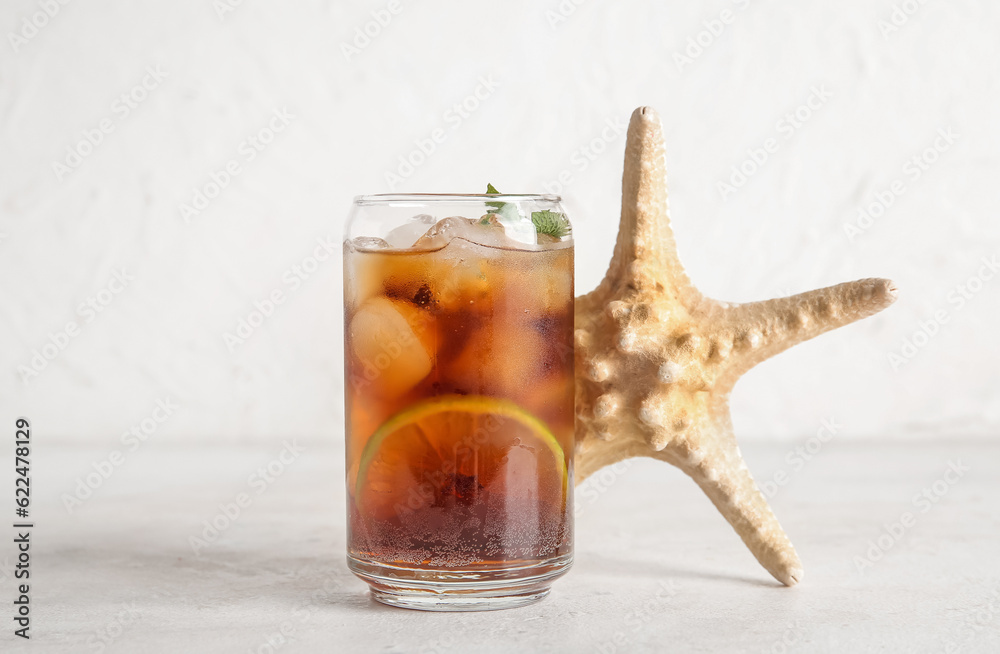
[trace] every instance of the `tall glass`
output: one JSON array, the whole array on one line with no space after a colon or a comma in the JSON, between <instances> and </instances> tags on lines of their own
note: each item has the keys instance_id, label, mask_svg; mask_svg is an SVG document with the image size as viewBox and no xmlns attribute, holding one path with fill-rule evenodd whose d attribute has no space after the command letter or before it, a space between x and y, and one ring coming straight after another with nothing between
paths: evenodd
<instances>
[{"instance_id":1,"label":"tall glass","mask_svg":"<svg viewBox=\"0 0 1000 654\"><path fill-rule=\"evenodd\" d=\"M515 607L545 597L553 581L571 566L574 420L573 300L573 244L571 227L555 195L363 195L356 199L344 234L346 447L348 515L348 560L350 569L369 584L375 600L395 606L431 610L479 610Z\"/></svg>"}]
</instances>

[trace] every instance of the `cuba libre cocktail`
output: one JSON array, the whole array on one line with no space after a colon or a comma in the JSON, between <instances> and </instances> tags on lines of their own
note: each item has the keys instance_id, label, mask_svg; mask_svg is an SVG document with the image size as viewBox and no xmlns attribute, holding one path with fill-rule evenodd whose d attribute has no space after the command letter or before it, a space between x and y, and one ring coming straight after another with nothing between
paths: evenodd
<instances>
[{"instance_id":1,"label":"cuba libre cocktail","mask_svg":"<svg viewBox=\"0 0 1000 654\"><path fill-rule=\"evenodd\" d=\"M543 597L556 577L566 572L572 561L572 515L574 417L573 302L573 245L571 227L555 196L476 195L363 196L356 199L344 244L346 445L349 567L370 585L374 599L397 606L435 610L477 610L518 606Z\"/></svg>"}]
</instances>

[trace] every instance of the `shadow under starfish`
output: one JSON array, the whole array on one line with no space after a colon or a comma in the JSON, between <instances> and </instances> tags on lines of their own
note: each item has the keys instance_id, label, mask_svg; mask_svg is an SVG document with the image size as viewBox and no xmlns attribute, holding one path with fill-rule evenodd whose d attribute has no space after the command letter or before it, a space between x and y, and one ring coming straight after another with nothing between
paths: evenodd
<instances>
[{"instance_id":1,"label":"shadow under starfish","mask_svg":"<svg viewBox=\"0 0 1000 654\"><path fill-rule=\"evenodd\" d=\"M631 117L626 143L620 227L614 253L605 277L595 290L577 298L575 311L577 444L576 465L578 483L604 466L629 457L650 456L679 467L698 484L765 568L788 587L800 581L804 573L798 555L751 476L736 443L728 407L729 394L738 378L752 367L798 343L873 314L890 305L897 296L891 280L863 279L789 297L745 304L732 304L706 298L692 285L680 263L669 221L662 127L655 110L641 106Z\"/></svg>"}]
</instances>

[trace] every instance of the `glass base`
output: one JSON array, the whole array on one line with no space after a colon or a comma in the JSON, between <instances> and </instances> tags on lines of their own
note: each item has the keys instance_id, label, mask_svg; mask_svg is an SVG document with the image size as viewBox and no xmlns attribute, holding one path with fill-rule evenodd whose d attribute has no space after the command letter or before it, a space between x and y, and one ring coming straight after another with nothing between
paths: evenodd
<instances>
[{"instance_id":1,"label":"glass base","mask_svg":"<svg viewBox=\"0 0 1000 654\"><path fill-rule=\"evenodd\" d=\"M370 585L372 597L383 604L403 608L432 611L475 611L507 609L528 605L548 595L553 581L567 572L572 564L572 553L523 566L489 570L473 569L436 569L412 568L360 560L348 555L348 565L351 571Z\"/></svg>"}]
</instances>

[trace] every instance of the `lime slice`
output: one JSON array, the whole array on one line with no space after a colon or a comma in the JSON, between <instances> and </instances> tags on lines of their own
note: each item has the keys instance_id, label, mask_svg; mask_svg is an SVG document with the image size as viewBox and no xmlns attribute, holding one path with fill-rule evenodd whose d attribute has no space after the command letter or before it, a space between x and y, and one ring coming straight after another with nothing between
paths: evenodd
<instances>
[{"instance_id":1,"label":"lime slice","mask_svg":"<svg viewBox=\"0 0 1000 654\"><path fill-rule=\"evenodd\" d=\"M568 472L565 454L558 440L543 422L509 400L483 396L447 395L425 399L408 407L387 420L369 438L360 457L354 498L361 514L378 519L390 519L412 511L474 503L500 495L505 503L540 502L554 509L565 505L568 486Z\"/></svg>"}]
</instances>

